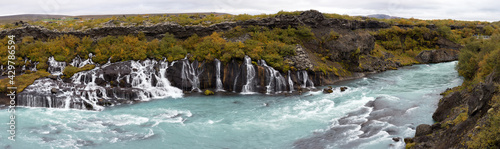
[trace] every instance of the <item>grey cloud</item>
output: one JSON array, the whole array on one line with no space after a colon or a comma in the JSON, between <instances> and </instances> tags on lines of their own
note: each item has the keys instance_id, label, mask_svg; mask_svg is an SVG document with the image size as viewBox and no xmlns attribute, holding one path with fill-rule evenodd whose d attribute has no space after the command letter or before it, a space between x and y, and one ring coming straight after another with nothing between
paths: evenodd
<instances>
[{"instance_id":1,"label":"grey cloud","mask_svg":"<svg viewBox=\"0 0 500 149\"><path fill-rule=\"evenodd\" d=\"M239 14L246 13L250 14L273 13L282 10L290 11L315 9L323 12L354 15L386 14L403 17L412 17L424 19L447 19L445 18L464 20L481 20L496 21L500 20L500 1L492 0L477 0L473 1L465 0L373 0L342 1L322 0L313 1L307 0L217 0L210 1L206 0L146 0L142 1L132 0L90 0L80 1L58 0L23 0L19 1L10 1L2 2L0 9L0 15L25 14L29 13L48 14L83 15L90 14L122 14L151 13L170 13L193 12L219 12L235 14Z\"/></svg>"}]
</instances>

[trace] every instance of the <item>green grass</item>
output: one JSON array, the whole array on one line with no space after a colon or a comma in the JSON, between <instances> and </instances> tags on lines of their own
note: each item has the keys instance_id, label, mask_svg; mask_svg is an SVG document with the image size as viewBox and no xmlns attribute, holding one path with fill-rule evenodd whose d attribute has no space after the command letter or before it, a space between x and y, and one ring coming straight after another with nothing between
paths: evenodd
<instances>
[{"instance_id":1,"label":"green grass","mask_svg":"<svg viewBox=\"0 0 500 149\"><path fill-rule=\"evenodd\" d=\"M80 68L79 67L69 66L65 67L64 71L63 69L63 74L65 74L61 77L64 78L70 78L76 73L83 71L87 71L95 68L95 65L88 64Z\"/></svg>"},{"instance_id":2,"label":"green grass","mask_svg":"<svg viewBox=\"0 0 500 149\"><path fill-rule=\"evenodd\" d=\"M13 86L17 87L17 91L18 93L22 91L28 86L32 84L35 80L40 78L49 76L51 74L43 70L38 70L40 71L30 73L28 74L24 74L14 77L14 84ZM12 85L9 84L10 80L9 78L5 78L1 80L0 81L0 92L4 92L3 93L7 92L7 87Z\"/></svg>"}]
</instances>

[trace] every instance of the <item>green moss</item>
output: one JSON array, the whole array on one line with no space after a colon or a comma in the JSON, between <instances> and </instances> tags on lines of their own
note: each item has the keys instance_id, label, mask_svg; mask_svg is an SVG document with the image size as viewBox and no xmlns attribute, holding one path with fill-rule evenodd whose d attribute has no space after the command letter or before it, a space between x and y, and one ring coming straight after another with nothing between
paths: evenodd
<instances>
[{"instance_id":1,"label":"green moss","mask_svg":"<svg viewBox=\"0 0 500 149\"><path fill-rule=\"evenodd\" d=\"M405 148L408 149L414 148L413 147L417 144L413 142L411 143L407 143Z\"/></svg>"},{"instance_id":2,"label":"green moss","mask_svg":"<svg viewBox=\"0 0 500 149\"><path fill-rule=\"evenodd\" d=\"M464 86L459 86L455 87L449 90L447 90L444 92L439 95L442 95L444 97L445 97L451 93L459 91L464 88L462 87Z\"/></svg>"},{"instance_id":3,"label":"green moss","mask_svg":"<svg viewBox=\"0 0 500 149\"><path fill-rule=\"evenodd\" d=\"M452 121L453 124L456 125L463 122L467 120L468 118L467 110L465 110L465 111L461 113L453 120Z\"/></svg>"},{"instance_id":4,"label":"green moss","mask_svg":"<svg viewBox=\"0 0 500 149\"><path fill-rule=\"evenodd\" d=\"M70 78L76 73L83 71L87 71L95 68L95 65L88 64L80 68L79 67L69 66L65 67L64 71L63 72L64 76L63 74L62 78Z\"/></svg>"},{"instance_id":5,"label":"green moss","mask_svg":"<svg viewBox=\"0 0 500 149\"><path fill-rule=\"evenodd\" d=\"M28 86L32 84L35 80L40 78L49 76L51 74L43 70L39 70L39 71L27 74L24 74L14 77L14 84L13 86L17 87L17 92L21 92L22 91ZM5 78L1 80L0 81L0 92L7 92L7 87L10 86L10 80L9 78Z\"/></svg>"},{"instance_id":6,"label":"green moss","mask_svg":"<svg viewBox=\"0 0 500 149\"><path fill-rule=\"evenodd\" d=\"M216 94L212 91L207 89L208 90L205 90L204 94L207 96Z\"/></svg>"}]
</instances>

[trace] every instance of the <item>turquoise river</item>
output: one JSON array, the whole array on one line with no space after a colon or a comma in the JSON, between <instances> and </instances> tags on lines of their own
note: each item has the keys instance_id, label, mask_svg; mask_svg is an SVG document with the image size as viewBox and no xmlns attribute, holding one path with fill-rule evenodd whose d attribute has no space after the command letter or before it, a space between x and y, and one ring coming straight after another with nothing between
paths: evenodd
<instances>
[{"instance_id":1,"label":"turquoise river","mask_svg":"<svg viewBox=\"0 0 500 149\"><path fill-rule=\"evenodd\" d=\"M187 148L199 149L204 148L222 149L253 148L263 149L268 148L365 148L369 149L404 148L404 141L393 141L394 137L404 138L413 136L417 125L434 123L431 117L441 96L439 94L447 89L460 85L462 80L454 68L457 62L415 65L371 75L363 78L341 82L331 86L336 88L332 94L325 94L321 91L292 96L278 95L221 93L213 96L191 95L178 98L157 99L137 104L108 107L101 112L78 110L42 108L27 108L17 107L16 112L16 142L7 139L9 114L3 108L0 117L3 124L1 128L0 148L28 149L33 148L91 148L114 149L143 148L147 149L158 148L182 149ZM339 91L340 86L349 87L344 93Z\"/></svg>"}]
</instances>

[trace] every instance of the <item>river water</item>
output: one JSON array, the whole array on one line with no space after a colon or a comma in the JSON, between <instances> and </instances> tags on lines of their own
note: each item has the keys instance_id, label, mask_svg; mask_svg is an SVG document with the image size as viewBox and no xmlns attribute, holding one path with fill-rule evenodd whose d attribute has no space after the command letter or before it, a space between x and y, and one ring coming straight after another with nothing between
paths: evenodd
<instances>
[{"instance_id":1,"label":"river water","mask_svg":"<svg viewBox=\"0 0 500 149\"><path fill-rule=\"evenodd\" d=\"M332 85L335 89L331 95L320 92L309 92L295 96L251 94L220 94L212 96L193 95L180 98L157 99L137 104L109 107L100 112L90 111L41 108L16 108L16 142L7 140L8 125L1 126L6 130L1 131L0 148L112 148L122 149L127 148L217 148L347 148L403 148L405 143L392 141L394 137L412 137L418 124L433 124L432 114L436 108L441 93L446 89L460 85L462 80L454 69L456 62L415 65L372 75L362 78ZM0 112L1 123L8 123L9 117L8 112ZM349 87L344 93L339 91L340 85Z\"/></svg>"}]
</instances>

